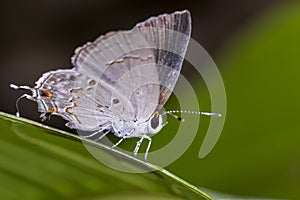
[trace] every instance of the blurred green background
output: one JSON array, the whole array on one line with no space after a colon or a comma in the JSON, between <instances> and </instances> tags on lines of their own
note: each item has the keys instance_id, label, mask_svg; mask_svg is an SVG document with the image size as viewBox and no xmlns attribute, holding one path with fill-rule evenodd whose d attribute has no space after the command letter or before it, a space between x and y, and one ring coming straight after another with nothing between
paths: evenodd
<instances>
[{"instance_id":1,"label":"blurred green background","mask_svg":"<svg viewBox=\"0 0 300 200\"><path fill-rule=\"evenodd\" d=\"M293 4L282 4L272 8L261 14L248 23L240 30L221 48L215 61L222 73L227 93L228 107L225 126L219 141L211 153L205 158L197 161L196 156L201 142L196 142L184 156L176 163L168 168L172 171L177 171L188 180L224 192L254 196L281 198L300 199L300 131L299 127L300 97L300 83L298 77L300 73L299 51L300 39L300 5L298 2ZM183 170L189 162L189 170Z\"/></svg>"},{"instance_id":2,"label":"blurred green background","mask_svg":"<svg viewBox=\"0 0 300 200\"><path fill-rule=\"evenodd\" d=\"M7 89L10 82L32 84L44 72L55 68L44 68L50 65L55 65L68 67L71 49L111 29L128 29L136 22L156 14L186 8L190 9L193 19L193 38L203 45L212 56L222 74L227 94L227 111L225 127L217 144L211 153L203 159L198 159L198 152L210 119L201 116L200 130L192 145L181 158L166 168L170 171L195 185L226 193L254 197L300 199L300 135L298 118L300 96L299 92L300 86L298 78L300 72L299 57L300 35L300 1L229 1L225 3L221 1L200 1L196 4L179 2L161 4L153 1L153 5L149 3L141 6L140 10L130 15L130 10L123 10L121 2L112 5L107 2L102 2L101 6L95 3L90 14L88 5L67 1L63 4L44 2L47 4L40 8L33 4L26 7L35 10L29 20L37 17L48 4L49 8L61 7L65 9L47 11L50 19L43 18L31 26L22 23L22 15L13 18L11 14L6 14L14 7L12 3L5 2L1 9L10 8L3 12L2 48L1 69L1 89L5 95L1 100L1 110L6 112L13 113L15 100L20 93ZM183 73L191 78L198 95L201 108L210 109L210 102L208 92L200 76L191 75L189 63L185 63ZM153 138L153 149L160 147L169 141L178 124L176 120L171 119L167 128ZM36 105L26 102L22 102L22 109L26 117L37 120ZM172 97L165 107L169 109L177 109L176 98ZM50 124L57 127L62 127L63 121L51 120ZM126 142L123 146L131 150L136 140ZM138 10L137 1L132 4L128 1L128 5L136 5L132 10ZM77 27L72 16L72 12L76 13ZM10 174L0 167L0 173L5 175ZM6 182L0 180L0 187L5 188ZM59 29L67 25L68 31L63 32ZM97 24L96 12L102 17ZM90 16L87 20L81 20L80 16ZM193 122L192 118L187 120L186 126ZM95 26L95 22L98 26L103 23L100 31ZM117 186L110 182L110 190ZM83 31L89 27L94 27L91 31ZM33 32L38 23L39 31ZM31 40L29 28L34 34ZM23 9L21 4L18 9L16 13ZM57 168L58 176L62 169ZM110 8L111 12L105 11L105 8ZM10 38L9 34L18 38ZM97 193L97 188L91 189ZM96 5L100 7L98 12ZM2 150L0 154L5 155ZM25 35L24 30L28 30ZM126 187L121 191L126 191Z\"/></svg>"}]
</instances>

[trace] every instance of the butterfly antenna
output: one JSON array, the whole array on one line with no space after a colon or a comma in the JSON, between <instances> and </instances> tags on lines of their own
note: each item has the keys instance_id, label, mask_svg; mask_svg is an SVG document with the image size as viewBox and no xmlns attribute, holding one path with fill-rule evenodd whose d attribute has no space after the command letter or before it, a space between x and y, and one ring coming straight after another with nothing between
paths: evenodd
<instances>
[{"instance_id":1,"label":"butterfly antenna","mask_svg":"<svg viewBox=\"0 0 300 200\"><path fill-rule=\"evenodd\" d=\"M167 111L166 114L168 114L175 118L181 122L184 122L185 120L185 119L176 115L171 112Z\"/></svg>"},{"instance_id":2,"label":"butterfly antenna","mask_svg":"<svg viewBox=\"0 0 300 200\"><path fill-rule=\"evenodd\" d=\"M172 116L180 121L184 122L185 120L185 119L178 116L173 113L183 113L190 114L203 115L215 117L221 117L222 115L218 113L203 112L199 111L182 110L169 110L171 111L167 111L161 115L163 115L168 114Z\"/></svg>"},{"instance_id":3,"label":"butterfly antenna","mask_svg":"<svg viewBox=\"0 0 300 200\"><path fill-rule=\"evenodd\" d=\"M18 105L20 100L24 98L31 99L32 99L32 96L31 96L27 94L23 94L23 95L19 97L16 101L16 111L17 109L16 116L19 117L20 115L19 111L19 107ZM14 84L10 84L9 86L14 89L21 89L30 90L34 95L35 91L34 89L29 87L30 86L18 86Z\"/></svg>"}]
</instances>

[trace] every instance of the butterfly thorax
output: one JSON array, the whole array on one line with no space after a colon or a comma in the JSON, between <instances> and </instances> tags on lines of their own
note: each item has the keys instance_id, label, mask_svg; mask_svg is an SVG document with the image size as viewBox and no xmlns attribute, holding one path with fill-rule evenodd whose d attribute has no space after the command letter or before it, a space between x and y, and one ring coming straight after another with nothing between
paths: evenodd
<instances>
[{"instance_id":1,"label":"butterfly thorax","mask_svg":"<svg viewBox=\"0 0 300 200\"><path fill-rule=\"evenodd\" d=\"M153 135L159 132L163 127L166 123L164 123L161 115L157 114L157 112L155 112L148 120L141 122L141 121L134 119L136 120L126 121L121 119L117 120L112 123L112 130L117 137L131 138L132 137L141 137L144 135Z\"/></svg>"}]
</instances>

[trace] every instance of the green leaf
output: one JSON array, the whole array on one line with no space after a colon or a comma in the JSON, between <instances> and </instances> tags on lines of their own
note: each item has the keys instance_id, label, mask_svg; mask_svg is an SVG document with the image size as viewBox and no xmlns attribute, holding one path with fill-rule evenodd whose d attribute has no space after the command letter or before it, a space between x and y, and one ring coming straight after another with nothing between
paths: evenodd
<instances>
[{"instance_id":1,"label":"green leaf","mask_svg":"<svg viewBox=\"0 0 300 200\"><path fill-rule=\"evenodd\" d=\"M74 134L55 129L33 121L0 112L0 125L1 129L0 140L0 193L1 199L76 199L118 199L122 196L122 199L160 199L164 200L171 199L212 199L210 196L194 186L165 170L157 166L145 162L117 150L111 149L105 145L81 138ZM81 141L81 140L109 158L114 159L119 159L121 164L134 168L148 168L156 172L136 174L117 171L102 164L90 155Z\"/></svg>"}]
</instances>

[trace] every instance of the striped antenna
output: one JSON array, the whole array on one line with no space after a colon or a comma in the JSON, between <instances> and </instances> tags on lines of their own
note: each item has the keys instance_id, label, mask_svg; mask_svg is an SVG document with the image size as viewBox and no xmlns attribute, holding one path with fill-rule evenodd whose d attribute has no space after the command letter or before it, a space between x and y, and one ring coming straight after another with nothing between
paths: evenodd
<instances>
[{"instance_id":1,"label":"striped antenna","mask_svg":"<svg viewBox=\"0 0 300 200\"><path fill-rule=\"evenodd\" d=\"M178 116L173 113L183 113L190 114L203 115L215 117L221 117L222 115L218 113L203 112L199 111L182 110L169 110L171 111L167 111L161 114L161 115L165 115L168 114L172 116L180 121L184 122L185 120L185 119Z\"/></svg>"}]
</instances>

